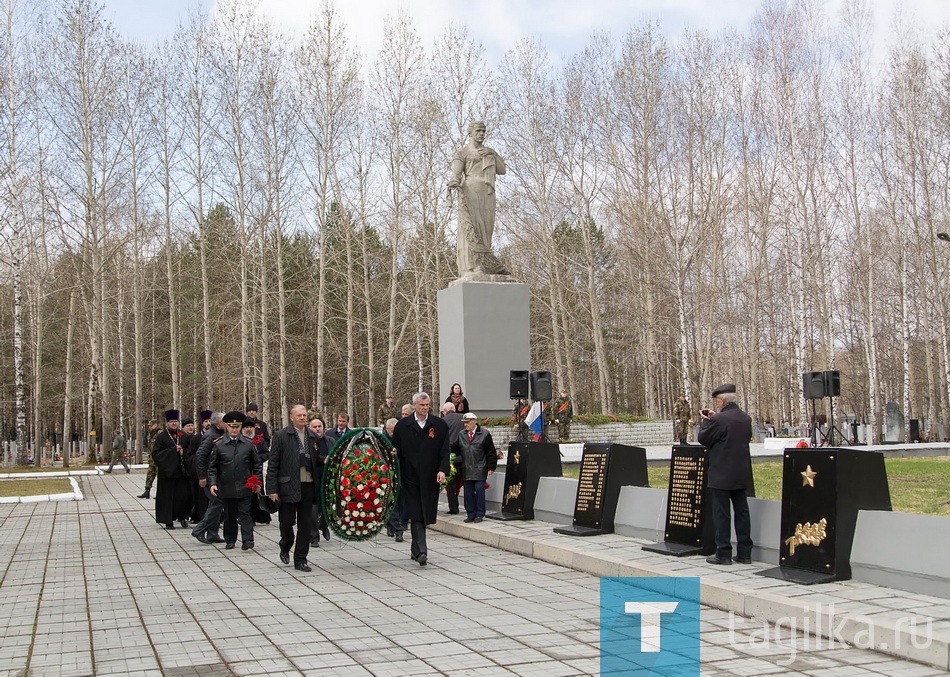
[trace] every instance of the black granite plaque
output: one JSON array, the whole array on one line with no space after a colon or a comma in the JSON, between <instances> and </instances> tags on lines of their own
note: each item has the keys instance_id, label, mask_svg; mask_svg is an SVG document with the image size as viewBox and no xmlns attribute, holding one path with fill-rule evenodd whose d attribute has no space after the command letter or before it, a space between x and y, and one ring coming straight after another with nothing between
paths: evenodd
<instances>
[{"instance_id":1,"label":"black granite plaque","mask_svg":"<svg viewBox=\"0 0 950 677\"><path fill-rule=\"evenodd\" d=\"M489 518L501 520L534 520L534 502L540 480L543 476L562 477L559 444L527 442L510 442L506 459L505 483L500 512L485 515Z\"/></svg>"},{"instance_id":2,"label":"black granite plaque","mask_svg":"<svg viewBox=\"0 0 950 677\"><path fill-rule=\"evenodd\" d=\"M677 556L684 556L696 554L712 554L715 550L715 541L709 509L709 495L707 487L708 453L706 447L695 445L675 445L671 452L666 521L663 542L643 546L643 550Z\"/></svg>"},{"instance_id":3,"label":"black granite plaque","mask_svg":"<svg viewBox=\"0 0 950 677\"><path fill-rule=\"evenodd\" d=\"M621 486L649 486L646 462L646 452L643 448L617 444L588 444L584 445L582 456L572 525L554 528L554 532L570 535L585 536L613 532L615 514Z\"/></svg>"},{"instance_id":4,"label":"black granite plaque","mask_svg":"<svg viewBox=\"0 0 950 677\"><path fill-rule=\"evenodd\" d=\"M781 530L779 550L780 567L758 573L766 576L808 584L850 579L850 556L858 510L891 510L883 453L845 448L807 448L802 449L786 449L784 453Z\"/></svg>"}]
</instances>

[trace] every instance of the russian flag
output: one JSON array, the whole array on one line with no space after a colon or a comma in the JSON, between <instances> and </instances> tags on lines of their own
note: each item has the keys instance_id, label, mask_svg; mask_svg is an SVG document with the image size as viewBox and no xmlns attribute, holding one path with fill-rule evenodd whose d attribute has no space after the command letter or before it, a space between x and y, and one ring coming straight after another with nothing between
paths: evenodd
<instances>
[{"instance_id":1,"label":"russian flag","mask_svg":"<svg viewBox=\"0 0 950 677\"><path fill-rule=\"evenodd\" d=\"M535 401L532 405L525 419L525 424L530 428L533 433L533 441L537 442L541 440L543 426L542 407L541 402Z\"/></svg>"}]
</instances>

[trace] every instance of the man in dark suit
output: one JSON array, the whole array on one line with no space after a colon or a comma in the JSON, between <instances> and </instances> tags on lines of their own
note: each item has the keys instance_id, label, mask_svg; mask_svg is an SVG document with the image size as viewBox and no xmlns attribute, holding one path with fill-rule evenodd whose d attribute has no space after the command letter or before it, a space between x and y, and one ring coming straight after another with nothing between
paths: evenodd
<instances>
[{"instance_id":1,"label":"man in dark suit","mask_svg":"<svg viewBox=\"0 0 950 677\"><path fill-rule=\"evenodd\" d=\"M344 413L338 413L336 421L336 427L327 430L324 435L327 441L327 445L332 451L332 448L339 439L352 430L348 425L350 418L348 414Z\"/></svg>"},{"instance_id":2,"label":"man in dark suit","mask_svg":"<svg viewBox=\"0 0 950 677\"><path fill-rule=\"evenodd\" d=\"M326 452L316 435L306 426L307 407L297 404L290 409L290 425L275 433L271 444L266 479L266 490L272 500L281 499L278 513L281 537L279 542L281 563L289 564L290 548L294 547L294 565L297 570L307 572L312 570L307 561L311 543L311 531L313 527L312 508L319 495L319 479L322 475ZM294 532L295 522L297 527L296 538Z\"/></svg>"},{"instance_id":3,"label":"man in dark suit","mask_svg":"<svg viewBox=\"0 0 950 677\"><path fill-rule=\"evenodd\" d=\"M708 485L711 495L711 505L717 550L715 555L706 559L709 564L731 565L732 561L730 501L735 512L735 527L737 542L736 562L746 564L751 562L753 543L751 536L751 523L746 491L751 467L751 460L749 443L752 435L751 418L736 405L736 385L727 383L719 386L712 392L719 413L704 408L700 413L702 420L697 437L699 443L707 447L709 460L708 475Z\"/></svg>"},{"instance_id":4,"label":"man in dark suit","mask_svg":"<svg viewBox=\"0 0 950 677\"><path fill-rule=\"evenodd\" d=\"M410 521L412 558L422 566L427 565L426 525L436 523L440 485L444 480L449 468L449 449L448 426L442 419L430 413L430 398L424 391L413 395L412 404L414 413L399 420L394 428L392 440L399 459L402 476L401 497L405 498L405 507Z\"/></svg>"}]
</instances>

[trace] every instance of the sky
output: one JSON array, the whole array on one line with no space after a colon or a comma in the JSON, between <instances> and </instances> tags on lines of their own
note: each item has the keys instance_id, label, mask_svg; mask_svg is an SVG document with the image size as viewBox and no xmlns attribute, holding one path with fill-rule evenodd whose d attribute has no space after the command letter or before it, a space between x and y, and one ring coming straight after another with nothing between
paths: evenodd
<instances>
[{"instance_id":1,"label":"sky","mask_svg":"<svg viewBox=\"0 0 950 677\"><path fill-rule=\"evenodd\" d=\"M367 57L372 57L381 45L384 19L402 5L411 16L425 47L450 23L466 25L474 39L484 46L489 64L498 67L506 51L522 37L534 37L548 49L555 61L565 60L583 49L593 32L606 31L617 38L645 19L657 19L667 34L677 36L687 28L704 28L715 33L731 26L743 33L761 4L758 0L477 0L337 0L335 4L351 38ZM105 15L122 35L149 43L171 37L177 23L185 18L191 5L209 11L217 0L100 0L105 8ZM882 58L892 37L895 13L903 12L928 42L936 29L950 24L950 0L871 0L875 18L876 53ZM307 26L320 6L320 0L260 0L259 10L270 17L279 29L292 34ZM831 16L836 13L845 0L817 0Z\"/></svg>"}]
</instances>

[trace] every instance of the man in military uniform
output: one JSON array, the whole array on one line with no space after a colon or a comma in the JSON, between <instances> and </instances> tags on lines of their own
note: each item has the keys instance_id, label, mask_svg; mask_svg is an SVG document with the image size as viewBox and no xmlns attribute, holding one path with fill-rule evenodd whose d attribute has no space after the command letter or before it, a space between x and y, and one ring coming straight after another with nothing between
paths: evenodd
<instances>
[{"instance_id":1,"label":"man in military uniform","mask_svg":"<svg viewBox=\"0 0 950 677\"><path fill-rule=\"evenodd\" d=\"M387 420L391 418L395 418L397 413L397 408L393 402L393 398L390 394L385 397L385 402L379 406L377 413L376 420L378 425L384 425Z\"/></svg>"},{"instance_id":2,"label":"man in military uniform","mask_svg":"<svg viewBox=\"0 0 950 677\"><path fill-rule=\"evenodd\" d=\"M560 442L567 442L570 438L570 428L573 416L573 406L566 390L560 390L560 397L555 401L554 408L554 416L558 429L558 437Z\"/></svg>"},{"instance_id":3,"label":"man in military uniform","mask_svg":"<svg viewBox=\"0 0 950 677\"><path fill-rule=\"evenodd\" d=\"M524 399L517 399L514 404L511 419L515 433L515 441L522 442L530 442L532 437L531 432L525 422L525 418L530 409L530 403Z\"/></svg>"},{"instance_id":4,"label":"man in military uniform","mask_svg":"<svg viewBox=\"0 0 950 677\"><path fill-rule=\"evenodd\" d=\"M111 461L106 473L111 473L116 462L120 462L128 474L131 468L126 460L126 439L122 433L121 428L117 428L113 439L112 446Z\"/></svg>"},{"instance_id":5,"label":"man in military uniform","mask_svg":"<svg viewBox=\"0 0 950 677\"><path fill-rule=\"evenodd\" d=\"M150 492L156 477L157 469L153 456L150 454L149 459L144 492L136 497L142 499L146 499L150 498ZM146 438L146 446L151 446L155 436L159 432L159 425L153 420L148 420L146 427L147 431Z\"/></svg>"},{"instance_id":6,"label":"man in military uniform","mask_svg":"<svg viewBox=\"0 0 950 677\"><path fill-rule=\"evenodd\" d=\"M686 397L685 393L681 393L678 399L673 406L674 432L674 438L678 440L679 444L686 445L689 433L689 422L691 415L691 407Z\"/></svg>"}]
</instances>

